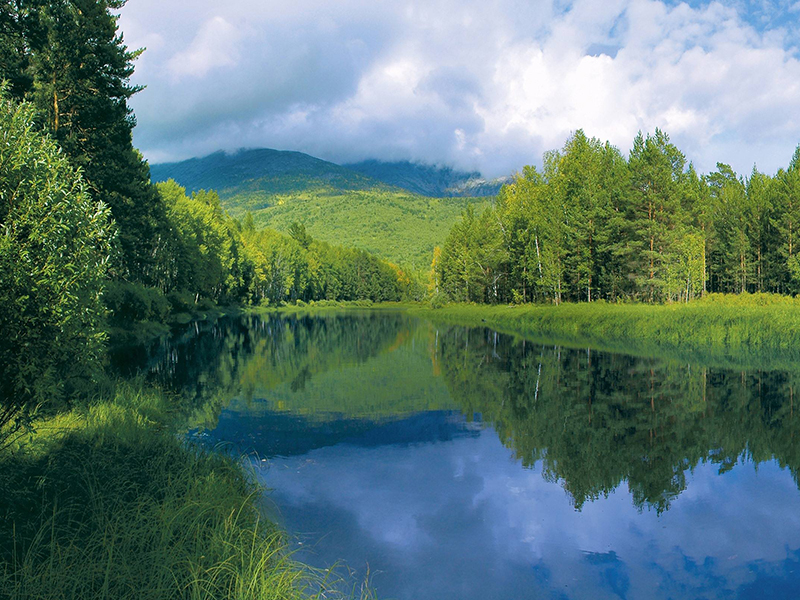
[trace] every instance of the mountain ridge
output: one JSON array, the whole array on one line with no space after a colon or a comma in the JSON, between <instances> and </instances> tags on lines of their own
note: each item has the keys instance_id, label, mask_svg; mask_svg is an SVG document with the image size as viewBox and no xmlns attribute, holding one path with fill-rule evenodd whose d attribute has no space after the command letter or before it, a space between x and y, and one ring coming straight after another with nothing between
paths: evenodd
<instances>
[{"instance_id":1,"label":"mountain ridge","mask_svg":"<svg viewBox=\"0 0 800 600\"><path fill-rule=\"evenodd\" d=\"M429 197L479 197L496 196L503 184L510 182L511 177L499 178L491 180L485 178L477 171L468 172L460 171L448 166L439 166L408 161L389 162L372 159L355 163L345 163L344 167L391 185Z\"/></svg>"},{"instance_id":2,"label":"mountain ridge","mask_svg":"<svg viewBox=\"0 0 800 600\"><path fill-rule=\"evenodd\" d=\"M469 205L480 207L488 203L491 198L456 195L425 196L395 184L435 191L460 186L465 190L475 179L475 173L461 173L451 169L404 163L373 164L389 174L378 174L388 181L299 152L258 149L232 153L218 152L202 157L174 163L160 163L151 166L151 179L155 182L173 179L190 193L203 189L217 191L224 209L237 219L251 213L256 224L286 232L293 222L302 223L314 238L331 243L364 249L385 259L420 270L429 267L434 246L442 244L452 226Z\"/></svg>"},{"instance_id":3,"label":"mountain ridge","mask_svg":"<svg viewBox=\"0 0 800 600\"><path fill-rule=\"evenodd\" d=\"M150 166L152 180L156 182L174 179L190 192L195 192L201 189L217 191L221 198L243 191L265 191L277 194L304 190L323 185L341 189L369 189L377 184L365 176L338 165L301 152L264 149L242 149L232 153L218 151L208 155L170 163L157 163Z\"/></svg>"},{"instance_id":4,"label":"mountain ridge","mask_svg":"<svg viewBox=\"0 0 800 600\"><path fill-rule=\"evenodd\" d=\"M460 171L448 166L441 166L409 161L383 161L372 159L354 163L339 164L321 159L302 152L262 148L258 149L241 149L232 153L218 151L208 155L170 163L156 163L150 166L152 181L164 181L170 178L175 179L190 192L213 188L223 197L234 194L244 187L246 191L256 191L260 186L262 191L278 194L324 186L344 190L359 190L384 185L432 198L455 197L487 197L497 195L502 185L511 181L511 176L487 180L477 171ZM284 178L292 176L294 181L289 186ZM304 181L295 180L302 175Z\"/></svg>"}]
</instances>

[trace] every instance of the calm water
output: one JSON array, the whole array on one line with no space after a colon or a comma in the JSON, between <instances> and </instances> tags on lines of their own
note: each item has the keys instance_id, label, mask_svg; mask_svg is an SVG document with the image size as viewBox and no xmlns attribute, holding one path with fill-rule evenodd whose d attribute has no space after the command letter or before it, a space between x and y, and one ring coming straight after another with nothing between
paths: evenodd
<instances>
[{"instance_id":1,"label":"calm water","mask_svg":"<svg viewBox=\"0 0 800 600\"><path fill-rule=\"evenodd\" d=\"M800 497L797 481L800 453L800 420L794 407L800 373L731 371L704 366L534 344L482 329L437 326L398 314L374 314L293 318L248 317L196 329L137 356L153 377L184 395L193 440L249 454L262 481L273 490L263 499L267 509L290 533L299 558L322 568L343 560L362 579L367 573L381 598L415 599L800 598Z\"/></svg>"}]
</instances>

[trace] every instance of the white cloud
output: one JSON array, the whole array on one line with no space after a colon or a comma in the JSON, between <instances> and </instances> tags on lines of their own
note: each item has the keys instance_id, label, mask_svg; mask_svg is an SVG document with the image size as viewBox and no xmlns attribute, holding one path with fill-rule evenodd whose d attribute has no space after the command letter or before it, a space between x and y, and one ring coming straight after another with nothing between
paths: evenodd
<instances>
[{"instance_id":1,"label":"white cloud","mask_svg":"<svg viewBox=\"0 0 800 600\"><path fill-rule=\"evenodd\" d=\"M175 159L244 146L296 149L341 162L371 157L446 162L498 176L539 160L543 151L561 146L570 133L578 128L627 150L637 130L665 129L702 171L712 169L719 160L747 173L754 162L771 172L787 163L800 137L800 67L796 55L792 6L786 3L783 22L747 5L714 2L696 7L657 0L577 0L573 2L505 0L405 0L391 3L309 0L277 4L254 0L194 1L190 14L174 1L136 0L122 10L121 25L131 46L150 44L137 70L136 81L149 87L132 101L139 121L135 141L152 160Z\"/></svg>"},{"instance_id":2,"label":"white cloud","mask_svg":"<svg viewBox=\"0 0 800 600\"><path fill-rule=\"evenodd\" d=\"M212 69L223 67L235 67L238 61L239 55L238 48L239 30L223 18L218 16L207 21L203 24L189 47L174 54L167 64L168 70L180 80L182 76L187 75L199 78L205 77Z\"/></svg>"}]
</instances>

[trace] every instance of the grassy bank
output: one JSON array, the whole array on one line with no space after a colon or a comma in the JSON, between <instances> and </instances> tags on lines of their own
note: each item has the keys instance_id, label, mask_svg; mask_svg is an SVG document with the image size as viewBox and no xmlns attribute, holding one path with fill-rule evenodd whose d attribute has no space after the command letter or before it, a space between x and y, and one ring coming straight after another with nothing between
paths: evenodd
<instances>
[{"instance_id":1,"label":"grassy bank","mask_svg":"<svg viewBox=\"0 0 800 600\"><path fill-rule=\"evenodd\" d=\"M795 370L800 369L800 298L768 294L750 294L734 295L713 294L689 303L661 304L613 304L602 302L554 305L496 305L450 304L434 309L421 303L321 302L301 303L274 308L249 309L255 313L308 314L354 310L402 311L440 323L477 327L484 326L540 343L664 358L718 367Z\"/></svg>"},{"instance_id":2,"label":"grassy bank","mask_svg":"<svg viewBox=\"0 0 800 600\"><path fill-rule=\"evenodd\" d=\"M451 304L436 310L423 307L412 308L409 312L440 322L470 326L488 326L503 332L521 335L530 340L576 347L591 347L602 350L697 361L714 364L718 366L797 369L800 359L800 299L774 295L758 294L754 295L710 295L704 299L684 304L657 305L592 303L583 304L499 306Z\"/></svg>"},{"instance_id":3,"label":"grassy bank","mask_svg":"<svg viewBox=\"0 0 800 600\"><path fill-rule=\"evenodd\" d=\"M307 303L302 301L277 307L273 306L255 307L248 308L247 312L258 314L274 313L279 314L316 313L321 312L334 312L344 310L384 310L395 311L419 308L424 305L414 302L385 302L375 303L369 300L347 301L339 301L322 300L318 301L311 301Z\"/></svg>"},{"instance_id":4,"label":"grassy bank","mask_svg":"<svg viewBox=\"0 0 800 600\"><path fill-rule=\"evenodd\" d=\"M123 383L112 399L89 404L40 423L35 433L18 439L0 454L0 598L17 599L103 598L126 599L292 599L316 597L328 586L323 576L294 562L286 552L281 531L260 516L257 503L260 492L239 462L227 456L190 448L174 433L175 407L164 394Z\"/></svg>"}]
</instances>

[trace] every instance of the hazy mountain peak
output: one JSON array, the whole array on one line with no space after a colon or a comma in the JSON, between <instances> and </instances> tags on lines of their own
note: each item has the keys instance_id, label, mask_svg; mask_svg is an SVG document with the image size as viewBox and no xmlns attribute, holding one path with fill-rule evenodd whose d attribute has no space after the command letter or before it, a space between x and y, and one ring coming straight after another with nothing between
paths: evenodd
<instances>
[{"instance_id":1,"label":"hazy mountain peak","mask_svg":"<svg viewBox=\"0 0 800 600\"><path fill-rule=\"evenodd\" d=\"M452 197L467 196L480 197L496 195L503 184L508 182L510 178L487 180L477 171L469 172L455 170L451 167L426 164L407 161L387 162L376 160L367 160L357 163L343 165L347 168L396 187L400 187L419 194L432 197Z\"/></svg>"}]
</instances>

